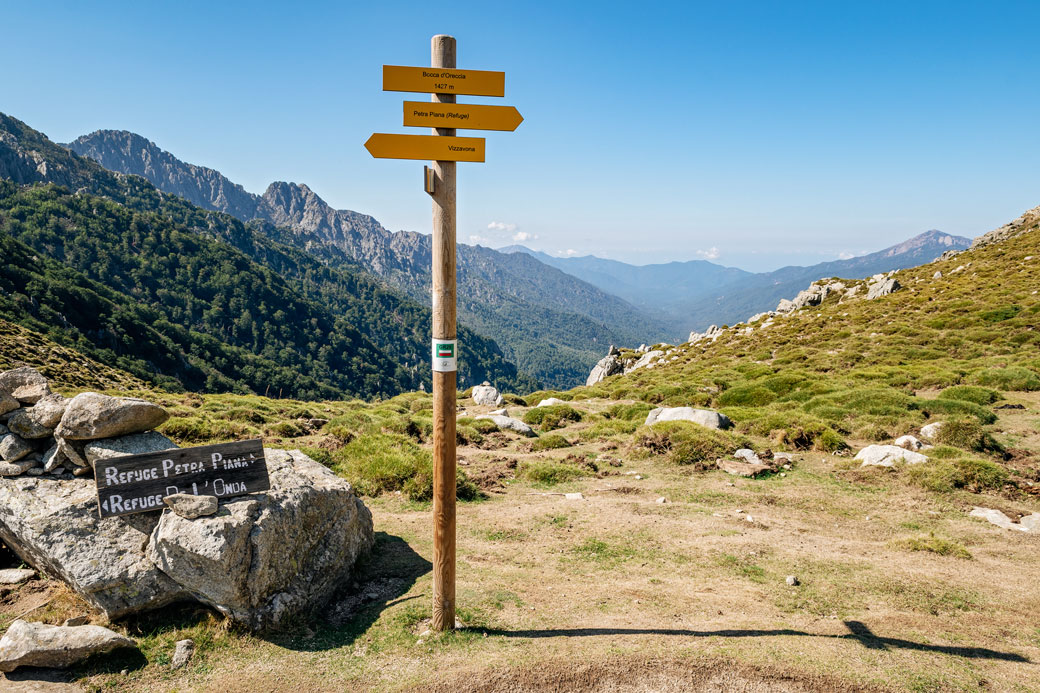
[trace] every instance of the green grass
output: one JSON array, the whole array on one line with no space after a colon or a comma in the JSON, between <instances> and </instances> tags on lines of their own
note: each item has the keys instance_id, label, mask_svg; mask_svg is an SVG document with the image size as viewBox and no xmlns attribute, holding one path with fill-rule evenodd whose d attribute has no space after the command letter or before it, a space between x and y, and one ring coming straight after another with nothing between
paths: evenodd
<instances>
[{"instance_id":1,"label":"green grass","mask_svg":"<svg viewBox=\"0 0 1040 693\"><path fill-rule=\"evenodd\" d=\"M532 445L532 451L541 451L553 449L557 449L571 447L572 443L563 436L558 434L547 434L536 439Z\"/></svg>"},{"instance_id":2,"label":"green grass","mask_svg":"<svg viewBox=\"0 0 1040 693\"><path fill-rule=\"evenodd\" d=\"M928 490L940 493L949 493L958 489L965 489L974 493L1001 490L1009 477L1009 473L1003 466L990 461L974 459L933 460L925 464L913 465L906 467L906 473L911 481Z\"/></svg>"},{"instance_id":3,"label":"green grass","mask_svg":"<svg viewBox=\"0 0 1040 693\"><path fill-rule=\"evenodd\" d=\"M574 422L579 422L583 418L581 412L568 405L559 404L542 407L535 407L527 411L522 418L524 422L533 426L538 425L542 431L549 431L564 427Z\"/></svg>"},{"instance_id":4,"label":"green grass","mask_svg":"<svg viewBox=\"0 0 1040 693\"><path fill-rule=\"evenodd\" d=\"M519 464L517 470L517 477L543 486L553 486L589 476L587 470L572 464L543 460L527 460Z\"/></svg>"},{"instance_id":5,"label":"green grass","mask_svg":"<svg viewBox=\"0 0 1040 693\"><path fill-rule=\"evenodd\" d=\"M904 539L896 543L898 546L909 551L934 553L943 556L949 556L969 560L973 557L965 547L957 542L937 537L933 534L925 536Z\"/></svg>"},{"instance_id":6,"label":"green grass","mask_svg":"<svg viewBox=\"0 0 1040 693\"><path fill-rule=\"evenodd\" d=\"M715 458L732 454L736 450L749 444L747 440L739 436L724 431L709 429L694 423L685 421L667 421L639 428L633 438L633 451L638 455L666 455L670 462L679 465L691 465L699 469L714 468Z\"/></svg>"}]
</instances>

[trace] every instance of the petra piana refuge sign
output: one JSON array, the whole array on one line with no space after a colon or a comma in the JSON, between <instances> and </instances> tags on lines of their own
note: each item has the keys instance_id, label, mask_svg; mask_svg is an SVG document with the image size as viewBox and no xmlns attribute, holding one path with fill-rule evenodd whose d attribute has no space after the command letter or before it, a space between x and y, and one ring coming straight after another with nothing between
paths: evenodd
<instances>
[{"instance_id":1,"label":"petra piana refuge sign","mask_svg":"<svg viewBox=\"0 0 1040 693\"><path fill-rule=\"evenodd\" d=\"M271 489L261 439L224 444L178 449L98 460L94 466L100 516L104 518L161 509L164 496L178 494L209 495L219 497L230 497Z\"/></svg>"},{"instance_id":2,"label":"petra piana refuge sign","mask_svg":"<svg viewBox=\"0 0 1040 693\"><path fill-rule=\"evenodd\" d=\"M455 586L456 375L458 351L456 336L456 162L485 162L485 138L457 136L456 129L514 131L524 119L515 107L456 103L456 95L502 97L506 93L504 72L456 69L456 41L452 36L438 35L431 39L431 67L383 65L383 91L431 93L431 102L404 101L403 106L403 126L433 128L432 135L374 133L364 145L375 158L430 160L433 166L424 168L424 189L433 199L432 286L432 351L434 488L433 493L434 546L432 626L436 631L454 628Z\"/></svg>"}]
</instances>

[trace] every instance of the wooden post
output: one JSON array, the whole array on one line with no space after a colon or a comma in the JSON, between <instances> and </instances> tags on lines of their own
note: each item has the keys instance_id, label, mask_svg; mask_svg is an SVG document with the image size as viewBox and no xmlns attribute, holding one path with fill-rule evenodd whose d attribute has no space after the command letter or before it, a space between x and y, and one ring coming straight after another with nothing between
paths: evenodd
<instances>
[{"instance_id":1,"label":"wooden post","mask_svg":"<svg viewBox=\"0 0 1040 693\"><path fill-rule=\"evenodd\" d=\"M433 371L433 468L434 473L433 506L434 526L432 626L435 631L453 630L455 618L456 524L456 371ZM432 285L433 339L456 340L456 161L434 161L433 165L434 185L433 197ZM431 67L455 69L456 65L456 42L454 37L436 34L431 41ZM455 103L455 95L433 93L430 99L436 103ZM455 136L455 129L434 128L434 135Z\"/></svg>"}]
</instances>

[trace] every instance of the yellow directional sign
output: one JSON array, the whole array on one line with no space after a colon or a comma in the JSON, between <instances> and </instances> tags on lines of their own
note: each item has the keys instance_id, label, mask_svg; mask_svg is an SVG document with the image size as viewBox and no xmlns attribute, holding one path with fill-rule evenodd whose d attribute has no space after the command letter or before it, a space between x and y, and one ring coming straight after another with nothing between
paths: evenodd
<instances>
[{"instance_id":1,"label":"yellow directional sign","mask_svg":"<svg viewBox=\"0 0 1040 693\"><path fill-rule=\"evenodd\" d=\"M442 161L485 162L485 142L483 138L374 133L364 145L374 158L411 159Z\"/></svg>"},{"instance_id":2,"label":"yellow directional sign","mask_svg":"<svg viewBox=\"0 0 1040 693\"><path fill-rule=\"evenodd\" d=\"M524 119L515 107L466 104L456 104L404 101L404 126L489 130L514 131Z\"/></svg>"},{"instance_id":3,"label":"yellow directional sign","mask_svg":"<svg viewBox=\"0 0 1040 693\"><path fill-rule=\"evenodd\" d=\"M423 67L383 65L383 91L391 91L454 94L485 96L504 96L504 72Z\"/></svg>"}]
</instances>

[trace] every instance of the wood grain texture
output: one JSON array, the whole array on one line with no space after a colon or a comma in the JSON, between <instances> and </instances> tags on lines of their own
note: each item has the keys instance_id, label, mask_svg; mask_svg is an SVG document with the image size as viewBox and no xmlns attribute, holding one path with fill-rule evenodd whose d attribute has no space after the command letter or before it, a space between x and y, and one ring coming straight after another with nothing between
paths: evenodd
<instances>
[{"instance_id":1,"label":"wood grain texture","mask_svg":"<svg viewBox=\"0 0 1040 693\"><path fill-rule=\"evenodd\" d=\"M434 464L433 515L434 525L433 592L432 628L439 631L454 629L456 561L455 548L456 524L456 372L433 372ZM433 200L433 276L432 280L433 338L456 339L456 163L452 161L433 161L435 181ZM452 36L438 35L431 39L431 67L454 68L456 64L456 41ZM450 94L432 94L431 100L436 103L455 103L455 96ZM455 129L435 128L433 133L440 136L455 136Z\"/></svg>"}]
</instances>

